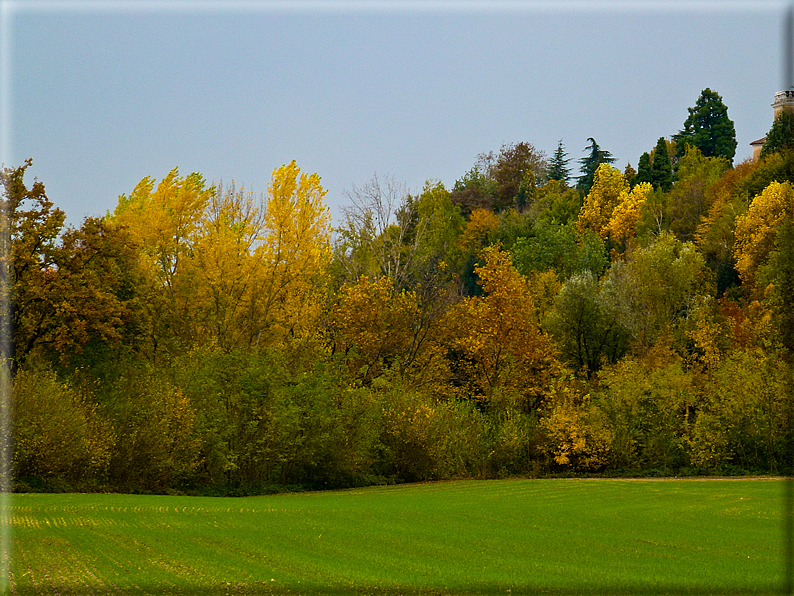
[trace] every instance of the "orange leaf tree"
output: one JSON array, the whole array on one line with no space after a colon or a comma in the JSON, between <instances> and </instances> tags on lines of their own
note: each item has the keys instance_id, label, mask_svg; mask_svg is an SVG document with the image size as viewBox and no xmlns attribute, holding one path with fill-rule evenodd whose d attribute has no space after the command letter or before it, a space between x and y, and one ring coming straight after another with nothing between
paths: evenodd
<instances>
[{"instance_id":1,"label":"orange leaf tree","mask_svg":"<svg viewBox=\"0 0 794 596\"><path fill-rule=\"evenodd\" d=\"M495 245L487 248L481 253L486 263L475 270L485 295L467 298L450 311L448 324L455 335L451 343L454 361L453 366L459 377L458 382L466 385L471 395L488 403L497 390L506 389L520 394L523 408L529 412L539 404L550 380L560 370L551 341L541 331L537 322L531 292L526 280L513 267L509 253Z\"/></svg>"}]
</instances>

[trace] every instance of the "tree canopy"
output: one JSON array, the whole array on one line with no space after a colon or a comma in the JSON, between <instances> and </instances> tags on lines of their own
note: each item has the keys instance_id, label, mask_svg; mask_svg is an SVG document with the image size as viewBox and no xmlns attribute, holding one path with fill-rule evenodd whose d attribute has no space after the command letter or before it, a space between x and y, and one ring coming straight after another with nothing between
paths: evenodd
<instances>
[{"instance_id":1,"label":"tree canopy","mask_svg":"<svg viewBox=\"0 0 794 596\"><path fill-rule=\"evenodd\" d=\"M3 295L2 330L15 340L1 345L12 378L16 431L3 437L13 454L17 488L249 495L295 485L311 489L451 478L571 473L636 474L789 473L791 430L785 422L794 334L794 153L784 148L732 167L728 155L709 154L696 143L702 122L693 108L686 143L661 138L624 173L610 165L615 159L591 137L577 186L568 186L569 162L561 140L551 160L529 142L502 145L500 151L482 153L451 190L432 178L414 193L392 177L374 178L349 190L334 229L319 174L303 172L293 160L271 170L266 193L206 182L199 172L142 178L109 214L69 226L40 181L26 182L33 162L2 172L4 221L0 259ZM712 109L719 96L705 94Z\"/></svg>"},{"instance_id":2,"label":"tree canopy","mask_svg":"<svg viewBox=\"0 0 794 596\"><path fill-rule=\"evenodd\" d=\"M579 160L581 175L578 180L577 184L577 188L586 194L590 191L594 181L596 171L601 164L611 164L616 160L609 151L602 149L591 136L588 140L590 144L584 151L589 151L589 154Z\"/></svg>"},{"instance_id":3,"label":"tree canopy","mask_svg":"<svg viewBox=\"0 0 794 596\"><path fill-rule=\"evenodd\" d=\"M683 154L686 143L696 147L707 157L724 157L732 164L737 145L734 123L728 116L728 108L723 102L722 97L716 92L706 87L702 92L694 107L688 108L689 115L684 123L684 127L674 138L679 148L679 155Z\"/></svg>"}]
</instances>

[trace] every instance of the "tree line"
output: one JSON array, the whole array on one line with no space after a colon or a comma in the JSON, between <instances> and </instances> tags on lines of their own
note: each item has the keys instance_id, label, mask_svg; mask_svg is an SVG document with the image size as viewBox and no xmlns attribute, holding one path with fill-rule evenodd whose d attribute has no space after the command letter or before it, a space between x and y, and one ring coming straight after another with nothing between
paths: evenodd
<instances>
[{"instance_id":1,"label":"tree line","mask_svg":"<svg viewBox=\"0 0 794 596\"><path fill-rule=\"evenodd\" d=\"M347 192L342 221L333 229L319 175L303 173L294 161L275 169L265 195L233 185L209 185L199 173L144 179L108 214L69 228L40 181L24 181L32 162L2 171L4 221L0 266L8 308L0 321L9 338L0 355L13 382L13 424L2 440L11 452L17 490L107 490L204 494L249 494L294 486L321 488L448 478L562 474L640 475L784 473L790 470L792 370L794 335L794 139L785 112L775 120L761 159L734 164L735 133L720 95L706 88L679 132L658 142L623 172L613 168L614 157L591 137L576 180L562 140L550 158L527 142L503 145L498 152L483 153L451 189L431 179L418 194L407 193L394 179L377 177Z\"/></svg>"}]
</instances>

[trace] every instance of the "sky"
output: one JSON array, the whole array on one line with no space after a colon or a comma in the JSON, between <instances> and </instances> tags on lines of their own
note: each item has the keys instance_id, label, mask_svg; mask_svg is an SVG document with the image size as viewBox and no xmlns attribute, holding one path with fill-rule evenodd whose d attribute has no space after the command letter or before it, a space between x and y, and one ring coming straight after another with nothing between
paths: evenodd
<instances>
[{"instance_id":1,"label":"sky","mask_svg":"<svg viewBox=\"0 0 794 596\"><path fill-rule=\"evenodd\" d=\"M590 136L615 156L620 170L654 147L658 138L677 134L704 88L720 93L738 133L736 163L751 156L750 142L764 136L771 126L773 93L783 88L782 24L787 3L762 0L719 1L494 1L454 0L204 1L180 0L135 2L0 0L0 162L13 168L32 158L27 178L43 181L50 199L66 213L70 225L107 213L147 175L159 181L176 167L182 175L199 171L209 183L230 182L264 194L274 169L294 159L303 171L319 174L337 223L348 192L376 176L390 177L416 194L428 180L441 180L449 189L473 167L478 155L522 140L551 156L561 139L576 173Z\"/></svg>"}]
</instances>

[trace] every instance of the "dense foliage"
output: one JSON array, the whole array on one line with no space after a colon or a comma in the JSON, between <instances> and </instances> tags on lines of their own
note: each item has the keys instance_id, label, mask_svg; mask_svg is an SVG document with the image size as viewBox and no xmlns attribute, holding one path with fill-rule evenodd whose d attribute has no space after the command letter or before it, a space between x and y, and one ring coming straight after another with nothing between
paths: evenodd
<instances>
[{"instance_id":1,"label":"dense foliage","mask_svg":"<svg viewBox=\"0 0 794 596\"><path fill-rule=\"evenodd\" d=\"M264 197L234 187L208 186L199 173L143 179L109 215L68 228L40 182L25 186L30 162L2 173L9 251L3 264L13 305L2 321L15 338L2 354L13 375L15 422L13 453L18 487L246 493L293 485L324 487L459 477L585 473L625 474L778 473L789 471L794 295L794 156L785 150L731 168L732 150L706 153L699 148L698 107L687 120L684 152L662 137L640 158L638 172L612 168L613 157L590 137L578 188L571 188L562 141L550 162L530 143L505 144L498 154L484 153L451 191L431 180L417 196L406 193L394 180L376 178L350 192L343 222L333 230L319 175L303 173L294 162L276 168Z\"/></svg>"}]
</instances>

